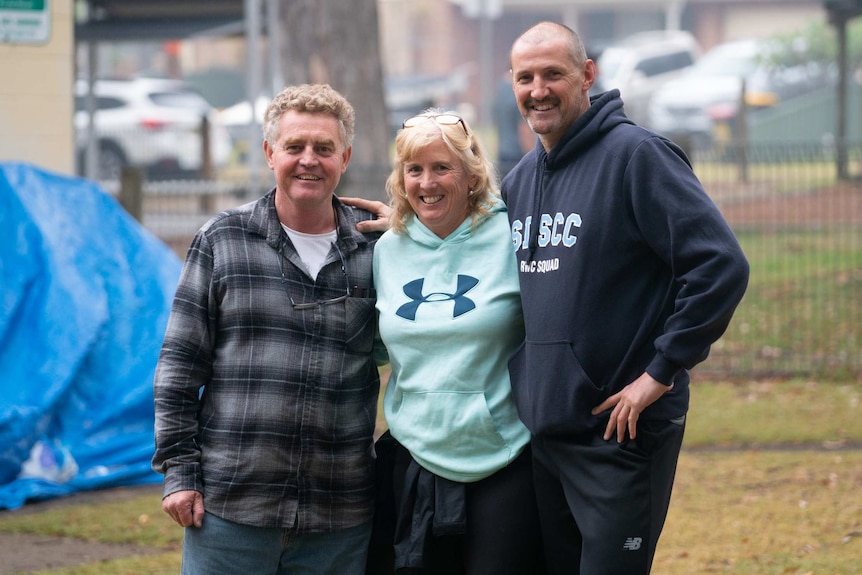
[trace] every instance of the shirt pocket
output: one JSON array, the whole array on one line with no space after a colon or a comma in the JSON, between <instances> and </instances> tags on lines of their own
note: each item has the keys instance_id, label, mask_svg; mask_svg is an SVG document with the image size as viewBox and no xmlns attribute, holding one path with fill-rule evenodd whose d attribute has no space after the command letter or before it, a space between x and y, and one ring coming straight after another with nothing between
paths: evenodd
<instances>
[{"instance_id":1,"label":"shirt pocket","mask_svg":"<svg viewBox=\"0 0 862 575\"><path fill-rule=\"evenodd\" d=\"M377 321L377 316L375 306L376 298L363 298L349 297L344 301L343 334L346 347L350 352L371 354L373 347Z\"/></svg>"}]
</instances>

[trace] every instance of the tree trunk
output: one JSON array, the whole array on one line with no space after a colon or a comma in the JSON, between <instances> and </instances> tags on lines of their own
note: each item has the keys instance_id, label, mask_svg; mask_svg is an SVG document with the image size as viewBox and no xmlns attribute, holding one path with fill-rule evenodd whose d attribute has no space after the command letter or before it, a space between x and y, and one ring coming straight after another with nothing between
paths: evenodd
<instances>
[{"instance_id":1,"label":"tree trunk","mask_svg":"<svg viewBox=\"0 0 862 575\"><path fill-rule=\"evenodd\" d=\"M285 82L289 84L314 83L327 83L340 92L351 102L356 112L356 134L351 162L337 193L341 195L353 195L383 200L385 196L383 185L389 170L389 133L379 46L377 0L285 0L282 5L281 16L283 20L283 69Z\"/></svg>"}]
</instances>

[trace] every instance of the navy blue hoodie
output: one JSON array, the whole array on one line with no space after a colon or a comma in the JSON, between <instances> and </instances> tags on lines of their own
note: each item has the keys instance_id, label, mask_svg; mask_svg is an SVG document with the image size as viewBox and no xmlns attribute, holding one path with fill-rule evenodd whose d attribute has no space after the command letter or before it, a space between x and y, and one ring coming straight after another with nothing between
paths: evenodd
<instances>
[{"instance_id":1,"label":"navy blue hoodie","mask_svg":"<svg viewBox=\"0 0 862 575\"><path fill-rule=\"evenodd\" d=\"M707 357L711 345L723 334L748 284L749 265L731 230L695 175L683 151L669 140L633 124L624 114L618 91L613 90L593 98L592 104L548 154L539 143L503 181L502 190L509 216L517 256L526 328L526 342L510 362L513 390L522 420L534 434L572 434L605 427L608 412L593 417L590 410L646 372L672 389L641 414L642 419L674 419L687 413L689 396L689 370Z\"/></svg>"}]
</instances>

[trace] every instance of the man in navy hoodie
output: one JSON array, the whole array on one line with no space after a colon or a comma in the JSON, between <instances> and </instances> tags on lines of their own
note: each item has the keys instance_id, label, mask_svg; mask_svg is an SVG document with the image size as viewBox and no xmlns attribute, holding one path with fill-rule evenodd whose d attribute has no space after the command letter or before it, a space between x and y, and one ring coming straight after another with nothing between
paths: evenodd
<instances>
[{"instance_id":1,"label":"man in navy hoodie","mask_svg":"<svg viewBox=\"0 0 862 575\"><path fill-rule=\"evenodd\" d=\"M595 575L636 575L649 573L669 504L689 400L689 370L707 357L710 347L726 329L748 283L749 265L731 230L695 175L683 151L669 140L633 124L626 116L617 90L588 97L597 72L578 35L565 26L544 21L517 38L511 50L513 88L522 115L539 138L537 144L504 179L502 186L518 261L527 342L509 363L519 415L533 434L534 466L546 553L552 573Z\"/></svg>"}]
</instances>

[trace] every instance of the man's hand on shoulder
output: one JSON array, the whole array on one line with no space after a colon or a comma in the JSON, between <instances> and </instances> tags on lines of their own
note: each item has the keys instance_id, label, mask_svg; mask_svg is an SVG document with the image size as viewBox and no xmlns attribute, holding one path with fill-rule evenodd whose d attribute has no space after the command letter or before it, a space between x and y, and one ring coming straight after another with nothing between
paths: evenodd
<instances>
[{"instance_id":1,"label":"man's hand on shoulder","mask_svg":"<svg viewBox=\"0 0 862 575\"><path fill-rule=\"evenodd\" d=\"M377 219L358 222L356 227L358 231L365 233L374 232L384 232L390 227L389 222L391 211L390 207L386 204L379 201L353 197L338 197L344 204L363 209L370 212L376 216Z\"/></svg>"}]
</instances>

